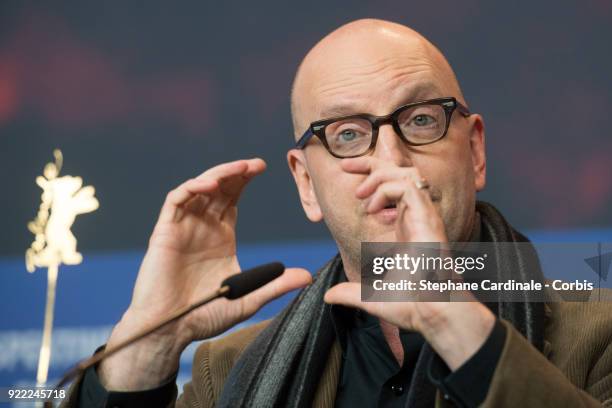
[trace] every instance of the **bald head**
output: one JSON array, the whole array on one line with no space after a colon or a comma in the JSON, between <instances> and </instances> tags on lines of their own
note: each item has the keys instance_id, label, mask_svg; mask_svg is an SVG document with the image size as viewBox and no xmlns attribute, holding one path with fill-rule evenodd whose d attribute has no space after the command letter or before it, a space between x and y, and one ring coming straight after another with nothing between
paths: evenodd
<instances>
[{"instance_id":1,"label":"bald head","mask_svg":"<svg viewBox=\"0 0 612 408\"><path fill-rule=\"evenodd\" d=\"M368 103L373 108L380 99L401 99L410 96L417 98L428 93L437 96L454 96L463 102L463 96L452 68L439 50L419 33L403 25L377 19L362 19L344 25L327 35L311 49L300 64L294 80L291 97L291 109L296 138L300 136L311 122L344 113L350 114L351 106L363 113ZM413 88L413 95L405 95L409 88ZM382 115L390 112L367 112Z\"/></svg>"}]
</instances>

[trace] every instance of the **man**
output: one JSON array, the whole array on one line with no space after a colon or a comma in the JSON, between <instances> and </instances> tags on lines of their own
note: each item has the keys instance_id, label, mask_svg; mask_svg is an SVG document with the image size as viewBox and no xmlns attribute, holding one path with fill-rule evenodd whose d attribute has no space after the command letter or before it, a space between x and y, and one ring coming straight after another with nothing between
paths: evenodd
<instances>
[{"instance_id":1,"label":"man","mask_svg":"<svg viewBox=\"0 0 612 408\"><path fill-rule=\"evenodd\" d=\"M177 393L174 382L181 352L193 341L213 337L254 314L264 303L293 289L306 287L278 318L247 327L217 341L202 343L194 358L193 378L176 404L189 407L284 406L428 406L449 404L459 406L612 406L612 319L605 303L520 303L487 305L477 302L368 303L360 301L360 242L370 241L443 242L464 241L525 242L492 206L476 202L475 194L486 186L483 117L469 111L453 71L441 53L423 37L407 27L378 20L360 20L341 27L321 40L305 57L296 75L291 101L297 147L286 154L306 215L311 222L325 221L338 246L339 255L318 272L313 282L307 270L289 268L278 279L237 301L217 300L112 356L90 371L73 387L69 405L172 406ZM235 255L236 204L243 186L266 168L260 158L221 164L186 182L168 194L140 270L130 306L113 331L107 345L114 345L169 313L210 293L224 278L241 270ZM500 267L520 269L521 265L510 256Z\"/></svg>"}]
</instances>

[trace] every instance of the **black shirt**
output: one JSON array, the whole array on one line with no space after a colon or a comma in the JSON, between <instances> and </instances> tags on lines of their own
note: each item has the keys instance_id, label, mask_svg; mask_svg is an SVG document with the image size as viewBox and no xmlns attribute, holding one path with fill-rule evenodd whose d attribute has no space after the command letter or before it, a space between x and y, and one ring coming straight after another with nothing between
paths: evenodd
<instances>
[{"instance_id":1,"label":"black shirt","mask_svg":"<svg viewBox=\"0 0 612 408\"><path fill-rule=\"evenodd\" d=\"M376 407L405 407L407 391L411 381L417 359L425 340L420 333L400 330L400 337L404 353L403 365L399 365L384 337L378 319L364 312L339 306L332 306L332 314L336 330L342 349L342 363L335 404L336 407L352 407L359 406Z\"/></svg>"},{"instance_id":2,"label":"black shirt","mask_svg":"<svg viewBox=\"0 0 612 408\"><path fill-rule=\"evenodd\" d=\"M415 366L425 340L421 334L412 331L400 330L399 334L404 353L403 365L399 365L383 334L378 319L364 312L339 306L332 306L332 318L342 349L342 363L335 404L337 408L358 406L377 407L405 407L409 388L414 372ZM475 407L484 401L505 341L505 329L500 322L496 321L493 331L480 349L470 359L454 372L450 370L439 356L435 355L427 365L428 377L435 386L442 391L443 396L460 407Z\"/></svg>"}]
</instances>

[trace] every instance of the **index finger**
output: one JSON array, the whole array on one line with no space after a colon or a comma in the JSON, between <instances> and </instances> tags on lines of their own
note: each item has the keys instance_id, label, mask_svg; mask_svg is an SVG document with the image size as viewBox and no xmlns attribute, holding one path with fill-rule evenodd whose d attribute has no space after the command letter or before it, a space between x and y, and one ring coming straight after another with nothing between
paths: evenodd
<instances>
[{"instance_id":1,"label":"index finger","mask_svg":"<svg viewBox=\"0 0 612 408\"><path fill-rule=\"evenodd\" d=\"M341 168L346 172L358 174L369 174L380 168L389 167L412 167L412 165L406 166L398 164L394 162L390 162L374 156L358 156L360 157L342 159L341 164Z\"/></svg>"},{"instance_id":2,"label":"index finger","mask_svg":"<svg viewBox=\"0 0 612 408\"><path fill-rule=\"evenodd\" d=\"M376 164L371 156L359 156L361 157L350 158L346 158L341 160L341 166L342 170L350 173L363 174L368 174L372 172L376 166Z\"/></svg>"},{"instance_id":3,"label":"index finger","mask_svg":"<svg viewBox=\"0 0 612 408\"><path fill-rule=\"evenodd\" d=\"M222 163L207 170L195 178L199 180L206 179L216 180L219 181L226 178L239 175L245 175L248 177L261 173L266 167L266 163L260 158L255 158L251 159L243 159L230 162Z\"/></svg>"},{"instance_id":4,"label":"index finger","mask_svg":"<svg viewBox=\"0 0 612 408\"><path fill-rule=\"evenodd\" d=\"M265 162L259 158L247 160L238 160L217 165L207 170L195 178L188 180L170 192L168 194L162 210L162 215L167 212L163 209L168 206L177 207L182 206L198 194L203 194L207 195L220 190L222 182L234 179L238 177L242 179L240 183L222 191L226 197L221 197L222 203L217 203L221 208L221 212L227 205L228 201L232 200L233 196L239 194L246 181L265 170L266 166ZM169 219L173 219L173 216L168 215Z\"/></svg>"},{"instance_id":5,"label":"index finger","mask_svg":"<svg viewBox=\"0 0 612 408\"><path fill-rule=\"evenodd\" d=\"M219 186L218 190L220 194L214 195L213 199L209 202L208 209L219 216L223 215L227 208L236 204L245 186L251 179L265 170L266 165L263 160L256 158L257 159L246 160L246 168L242 172L237 174L233 173L222 175L216 180Z\"/></svg>"}]
</instances>

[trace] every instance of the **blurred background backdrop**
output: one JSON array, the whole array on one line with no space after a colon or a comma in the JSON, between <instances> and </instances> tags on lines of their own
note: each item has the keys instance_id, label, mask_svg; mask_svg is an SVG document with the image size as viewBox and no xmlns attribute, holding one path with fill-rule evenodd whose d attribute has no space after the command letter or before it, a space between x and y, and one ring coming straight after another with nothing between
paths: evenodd
<instances>
[{"instance_id":1,"label":"blurred background backdrop","mask_svg":"<svg viewBox=\"0 0 612 408\"><path fill-rule=\"evenodd\" d=\"M72 228L86 261L81 266L60 268L51 372L52 380L78 358L91 353L106 337L128 303L137 268L165 194L177 184L220 162L258 155L268 161L268 171L248 187L241 203L238 229L239 253L244 267L275 259L315 269L336 252L324 226L310 224L304 216L284 156L293 143L288 94L294 73L303 55L323 36L343 23L362 17L384 18L411 26L436 43L454 67L471 110L483 114L487 130L488 184L481 198L495 203L514 225L536 240L612 240L612 139L610 135L612 3L606 0L541 2L441 1L262 2L154 1L143 2L3 1L0 5L0 226L0 386L34 381L45 301L46 270L27 274L22 255L34 237L25 227L38 211L41 190L34 182L57 146L65 153L62 174L75 174L96 187L101 209L79 217ZM191 353L185 353L180 381L189 375ZM256 319L273 315L285 299L266 308Z\"/></svg>"}]
</instances>

